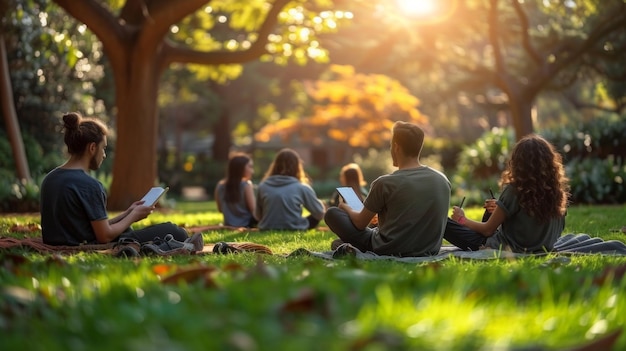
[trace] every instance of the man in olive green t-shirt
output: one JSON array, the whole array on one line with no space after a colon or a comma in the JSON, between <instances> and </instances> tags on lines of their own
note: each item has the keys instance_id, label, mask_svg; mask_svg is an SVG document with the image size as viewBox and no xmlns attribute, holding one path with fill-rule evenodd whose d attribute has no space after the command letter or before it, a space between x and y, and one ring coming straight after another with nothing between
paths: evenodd
<instances>
[{"instance_id":1,"label":"man in olive green t-shirt","mask_svg":"<svg viewBox=\"0 0 626 351\"><path fill-rule=\"evenodd\" d=\"M355 211L343 202L337 207L332 207L328 209L324 218L327 225L340 238L341 242L349 243L362 251L371 251L380 255L414 256L436 255L440 249L447 220L450 202L450 182L444 174L420 163L419 159L423 144L424 132L416 125L404 122L396 122L392 129L391 154L394 166L398 167L397 171L380 177L373 182L369 193L364 202L364 208L359 212ZM378 227L369 229L368 225L375 214L378 214Z\"/></svg>"}]
</instances>

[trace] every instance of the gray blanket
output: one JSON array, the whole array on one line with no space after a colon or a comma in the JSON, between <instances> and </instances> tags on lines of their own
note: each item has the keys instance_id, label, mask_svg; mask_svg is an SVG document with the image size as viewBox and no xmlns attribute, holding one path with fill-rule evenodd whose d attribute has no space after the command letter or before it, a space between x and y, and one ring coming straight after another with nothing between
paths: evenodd
<instances>
[{"instance_id":1,"label":"gray blanket","mask_svg":"<svg viewBox=\"0 0 626 351\"><path fill-rule=\"evenodd\" d=\"M522 253L516 253L508 251L491 249L487 249L475 251L463 251L454 246L442 246L438 254L433 256L417 257L404 257L381 255L371 252L363 252L349 244L345 243L333 251L319 252L310 251L305 249L299 249L289 254L287 257L291 257L303 255L308 255L330 260L335 259L349 257L366 260L390 260L409 263L430 262L439 261L453 257L477 260L511 258L533 256L548 255L549 253L532 254ZM617 255L626 255L626 244L615 240L605 241L600 238L593 238L586 234L566 234L557 240L553 253L574 254L594 254Z\"/></svg>"}]
</instances>

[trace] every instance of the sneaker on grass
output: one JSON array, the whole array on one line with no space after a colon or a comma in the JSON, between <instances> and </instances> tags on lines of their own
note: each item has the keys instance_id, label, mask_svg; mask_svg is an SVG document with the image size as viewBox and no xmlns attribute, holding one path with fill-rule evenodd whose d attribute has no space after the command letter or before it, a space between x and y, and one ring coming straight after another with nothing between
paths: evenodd
<instances>
[{"instance_id":1,"label":"sneaker on grass","mask_svg":"<svg viewBox=\"0 0 626 351\"><path fill-rule=\"evenodd\" d=\"M171 234L167 234L163 239L157 238L151 243L143 244L141 250L143 254L158 254L162 255L175 250L191 252L202 251L204 247L203 239L201 233L194 234L183 242L174 239L174 238Z\"/></svg>"}]
</instances>

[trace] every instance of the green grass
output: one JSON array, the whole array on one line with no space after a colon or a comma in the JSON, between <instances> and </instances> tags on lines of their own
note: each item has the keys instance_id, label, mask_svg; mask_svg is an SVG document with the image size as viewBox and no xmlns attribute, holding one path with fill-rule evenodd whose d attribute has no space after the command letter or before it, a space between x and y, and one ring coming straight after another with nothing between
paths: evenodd
<instances>
[{"instance_id":1,"label":"green grass","mask_svg":"<svg viewBox=\"0 0 626 351\"><path fill-rule=\"evenodd\" d=\"M0 350L323 350L505 350L516 349L561 350L584 344L626 326L626 281L619 272L604 274L606 268L626 266L626 258L600 255L531 257L522 259L477 261L450 259L435 263L413 264L383 261L327 260L305 256L286 259L285 255L301 247L318 251L327 250L334 236L331 232L318 230L306 232L244 232L210 231L203 234L205 242L230 241L251 241L267 245L275 252L273 256L251 254L121 259L95 254L80 254L61 258L18 250L0 253ZM626 224L624 206L573 207L569 213L565 232L586 233L608 239L625 240L624 234L609 232ZM167 221L189 226L216 224L222 220L212 203L178 203L176 209L155 213L141 225ZM39 222L34 216L6 216L0 220L0 235L22 236L8 231L14 223ZM164 278L180 269L204 269L207 273L173 284L164 283ZM626 336L620 336L614 349L626 349ZM480 208L467 210L468 217L480 218Z\"/></svg>"}]
</instances>

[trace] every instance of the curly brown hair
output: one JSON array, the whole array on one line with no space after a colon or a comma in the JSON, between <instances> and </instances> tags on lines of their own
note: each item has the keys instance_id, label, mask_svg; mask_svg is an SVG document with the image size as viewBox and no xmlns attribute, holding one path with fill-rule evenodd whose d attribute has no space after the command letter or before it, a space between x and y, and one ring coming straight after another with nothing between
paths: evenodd
<instances>
[{"instance_id":1,"label":"curly brown hair","mask_svg":"<svg viewBox=\"0 0 626 351\"><path fill-rule=\"evenodd\" d=\"M516 190L520 205L530 216L542 222L565 215L568 205L569 189L569 180L565 174L561 156L550 143L539 135L531 134L518 141L513 149L506 168L503 172L500 181L503 186L508 184Z\"/></svg>"}]
</instances>

